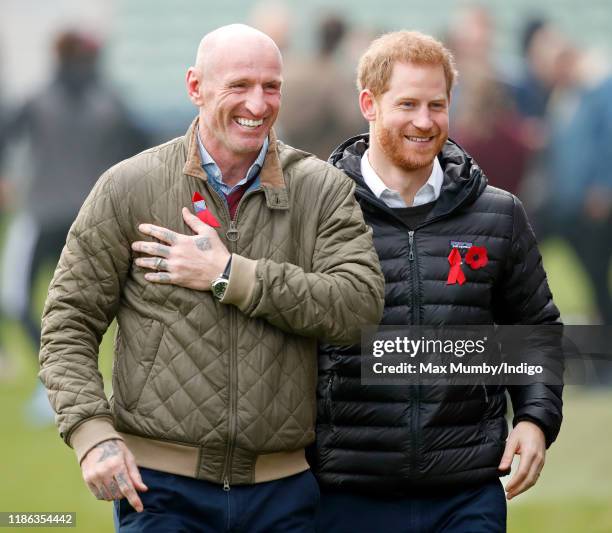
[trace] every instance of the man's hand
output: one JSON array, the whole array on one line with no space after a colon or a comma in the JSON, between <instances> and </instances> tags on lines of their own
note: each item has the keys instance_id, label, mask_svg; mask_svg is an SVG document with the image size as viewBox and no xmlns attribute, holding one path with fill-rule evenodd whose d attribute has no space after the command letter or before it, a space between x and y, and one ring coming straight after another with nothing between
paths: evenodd
<instances>
[{"instance_id":1,"label":"man's hand","mask_svg":"<svg viewBox=\"0 0 612 533\"><path fill-rule=\"evenodd\" d=\"M510 500L535 485L544 466L546 449L544 432L535 424L528 421L522 421L517 424L508 437L504 453L498 470L508 470L511 466L515 454L520 455L519 467L506 486L507 499Z\"/></svg>"},{"instance_id":2,"label":"man's hand","mask_svg":"<svg viewBox=\"0 0 612 533\"><path fill-rule=\"evenodd\" d=\"M138 512L143 512L143 504L136 491L148 491L147 487L143 482L133 456L122 440L114 439L100 443L88 452L81 463L83 477L90 491L100 500L117 500L127 498L131 506Z\"/></svg>"},{"instance_id":3,"label":"man's hand","mask_svg":"<svg viewBox=\"0 0 612 533\"><path fill-rule=\"evenodd\" d=\"M187 288L199 290L210 290L212 281L222 274L231 255L214 229L201 221L184 207L182 212L185 222L197 234L193 236L183 235L164 228L148 224L142 224L138 227L140 232L155 238L167 244L139 241L132 243L132 249L152 256L137 258L134 262L139 266L160 272L145 274L145 280L165 284L172 284Z\"/></svg>"}]
</instances>

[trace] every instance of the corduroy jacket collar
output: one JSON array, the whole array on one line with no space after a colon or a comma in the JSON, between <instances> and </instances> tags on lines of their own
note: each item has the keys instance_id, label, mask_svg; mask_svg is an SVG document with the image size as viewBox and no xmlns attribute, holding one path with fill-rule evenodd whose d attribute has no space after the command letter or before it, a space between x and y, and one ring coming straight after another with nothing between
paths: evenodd
<instances>
[{"instance_id":1,"label":"corduroy jacket collar","mask_svg":"<svg viewBox=\"0 0 612 533\"><path fill-rule=\"evenodd\" d=\"M282 190L286 189L286 185L278 153L277 139L274 130L271 129L269 135L269 144L267 153L259 176L261 185L265 189L278 189ZM207 175L203 169L197 143L197 127L200 119L196 117L189 128L184 138L184 144L186 152L186 160L183 170L184 174L207 180Z\"/></svg>"}]
</instances>

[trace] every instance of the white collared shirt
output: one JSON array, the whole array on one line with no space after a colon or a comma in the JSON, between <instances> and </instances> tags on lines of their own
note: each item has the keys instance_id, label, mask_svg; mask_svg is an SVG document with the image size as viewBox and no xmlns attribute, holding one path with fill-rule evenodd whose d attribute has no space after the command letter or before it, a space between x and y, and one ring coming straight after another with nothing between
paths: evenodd
<instances>
[{"instance_id":1,"label":"white collared shirt","mask_svg":"<svg viewBox=\"0 0 612 533\"><path fill-rule=\"evenodd\" d=\"M438 158L434 158L433 169L427 181L416 193L412 206L408 206L398 192L388 188L386 185L376 173L369 162L368 155L369 150L366 150L361 159L361 173L366 184L376 197L382 201L389 207L393 208L408 207L414 207L435 201L439 198L443 180L443 172L440 164Z\"/></svg>"}]
</instances>

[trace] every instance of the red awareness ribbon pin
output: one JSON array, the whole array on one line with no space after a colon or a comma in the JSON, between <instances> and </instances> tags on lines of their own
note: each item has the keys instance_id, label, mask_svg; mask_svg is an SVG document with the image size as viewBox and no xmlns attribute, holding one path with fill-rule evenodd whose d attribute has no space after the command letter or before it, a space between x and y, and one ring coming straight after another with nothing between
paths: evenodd
<instances>
[{"instance_id":1,"label":"red awareness ribbon pin","mask_svg":"<svg viewBox=\"0 0 612 533\"><path fill-rule=\"evenodd\" d=\"M450 253L448 257L448 261L450 265L450 269L446 284L451 285L458 283L461 285L466 281L466 277L461 268L462 261L460 252L457 248L453 248Z\"/></svg>"},{"instance_id":2,"label":"red awareness ribbon pin","mask_svg":"<svg viewBox=\"0 0 612 533\"><path fill-rule=\"evenodd\" d=\"M216 228L221 226L219 222L215 216L207 208L204 199L198 191L193 194L192 201L196 216L203 222L207 224L212 227Z\"/></svg>"}]
</instances>

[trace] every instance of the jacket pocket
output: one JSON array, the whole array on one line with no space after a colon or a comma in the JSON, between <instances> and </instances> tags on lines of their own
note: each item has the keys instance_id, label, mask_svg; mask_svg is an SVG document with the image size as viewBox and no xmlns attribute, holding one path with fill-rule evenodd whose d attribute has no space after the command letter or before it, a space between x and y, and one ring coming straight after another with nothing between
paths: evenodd
<instances>
[{"instance_id":1,"label":"jacket pocket","mask_svg":"<svg viewBox=\"0 0 612 533\"><path fill-rule=\"evenodd\" d=\"M116 347L117 359L113 368L113 378L115 394L115 400L127 410L133 409L138 403L148 381L160 346L164 331L164 325L156 320L148 319L143 330L145 332L142 345L136 341L130 342L123 338L122 332L118 330L116 341Z\"/></svg>"}]
</instances>

